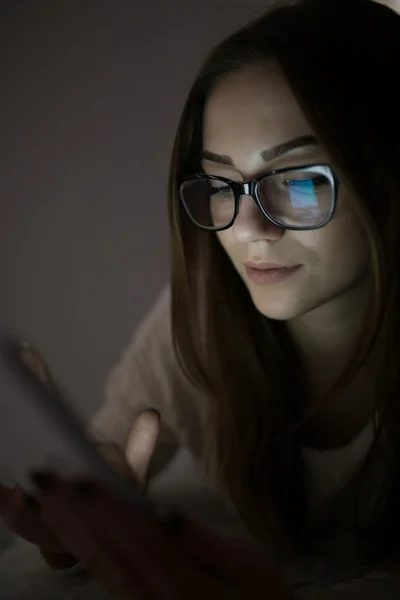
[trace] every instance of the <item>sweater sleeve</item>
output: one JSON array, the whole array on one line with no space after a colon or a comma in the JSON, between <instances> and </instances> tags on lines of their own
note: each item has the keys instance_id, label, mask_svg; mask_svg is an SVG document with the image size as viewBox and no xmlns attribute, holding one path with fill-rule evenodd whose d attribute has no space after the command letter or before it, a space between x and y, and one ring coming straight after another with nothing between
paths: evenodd
<instances>
[{"instance_id":1,"label":"sweater sleeve","mask_svg":"<svg viewBox=\"0 0 400 600\"><path fill-rule=\"evenodd\" d=\"M173 349L170 310L170 288L166 287L139 326L117 364L111 370L106 380L105 389L105 401L91 422L89 432L97 440L118 443L121 447L125 447L129 432L135 420L144 410L151 408L158 410L161 417L161 430L156 454L159 458L161 452L171 457L181 444L195 439L200 426L198 409L199 403L203 401L198 391L185 376L179 365ZM159 460L155 455L155 463Z\"/></svg>"}]
</instances>

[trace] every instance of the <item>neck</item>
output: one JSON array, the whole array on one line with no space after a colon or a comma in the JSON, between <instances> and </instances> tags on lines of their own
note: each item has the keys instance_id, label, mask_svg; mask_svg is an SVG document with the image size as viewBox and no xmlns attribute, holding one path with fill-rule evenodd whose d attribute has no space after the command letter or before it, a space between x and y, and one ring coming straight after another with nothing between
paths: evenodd
<instances>
[{"instance_id":1,"label":"neck","mask_svg":"<svg viewBox=\"0 0 400 600\"><path fill-rule=\"evenodd\" d=\"M345 370L353 355L362 328L370 290L369 282L363 282L343 295L288 323L288 327L302 359L308 388L307 403L319 405L318 411L302 428L303 444L319 447L332 447L345 444L352 440L371 418L374 410L375 386L374 382L380 365L378 342L357 375L342 393L326 402L320 402Z\"/></svg>"}]
</instances>

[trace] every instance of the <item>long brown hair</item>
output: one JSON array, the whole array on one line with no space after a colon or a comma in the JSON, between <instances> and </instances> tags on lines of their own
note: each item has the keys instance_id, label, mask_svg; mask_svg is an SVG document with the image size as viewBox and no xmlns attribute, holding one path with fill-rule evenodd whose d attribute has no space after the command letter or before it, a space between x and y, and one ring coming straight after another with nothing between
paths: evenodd
<instances>
[{"instance_id":1,"label":"long brown hair","mask_svg":"<svg viewBox=\"0 0 400 600\"><path fill-rule=\"evenodd\" d=\"M173 151L169 185L169 208L172 270L172 316L175 348L185 372L208 396L204 454L206 466L254 531L274 538L279 545L285 539L299 548L304 541L305 503L296 425L311 415L304 415L306 388L298 357L284 324L267 319L256 311L248 292L214 235L195 229L182 212L177 194L183 175L201 170L202 120L205 101L219 79L243 67L275 60L282 70L307 119L328 152L338 178L349 188L369 239L374 284L362 334L354 357L330 393L336 393L352 379L367 357L385 314L390 334L385 365L376 395L378 421L374 444L365 466L364 482L368 480L368 466L385 439L386 476L372 516L359 518L359 537L369 543L363 545L365 562L375 562L400 548L400 428L398 356L400 337L399 303L400 193L399 177L400 143L400 93L395 81L400 59L400 19L394 11L370 0L302 0L274 8L227 39L211 52L196 78L183 111ZM360 514L371 489L366 484L360 490L358 510Z\"/></svg>"}]
</instances>

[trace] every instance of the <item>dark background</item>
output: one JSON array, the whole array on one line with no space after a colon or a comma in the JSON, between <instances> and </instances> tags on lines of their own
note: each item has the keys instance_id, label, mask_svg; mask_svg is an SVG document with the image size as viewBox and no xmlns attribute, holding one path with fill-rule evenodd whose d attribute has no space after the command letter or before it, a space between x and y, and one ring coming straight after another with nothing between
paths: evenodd
<instances>
[{"instance_id":1,"label":"dark background","mask_svg":"<svg viewBox=\"0 0 400 600\"><path fill-rule=\"evenodd\" d=\"M200 64L209 49L226 34L262 11L266 2L228 0L144 2L112 0L108 1L0 1L0 83L1 87L0 168L0 320L1 326L30 340L42 350L60 381L67 387L85 415L89 417L101 402L105 373L115 363L139 321L169 277L168 242L166 215L166 183L173 137L186 94ZM12 410L12 399L7 400L7 410Z\"/></svg>"}]
</instances>

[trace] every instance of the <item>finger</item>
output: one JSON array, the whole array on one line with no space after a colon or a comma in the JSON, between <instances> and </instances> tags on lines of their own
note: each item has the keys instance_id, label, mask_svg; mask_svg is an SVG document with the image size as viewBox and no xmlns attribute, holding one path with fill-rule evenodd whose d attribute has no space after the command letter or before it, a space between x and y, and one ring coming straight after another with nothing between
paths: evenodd
<instances>
[{"instance_id":1,"label":"finger","mask_svg":"<svg viewBox=\"0 0 400 600\"><path fill-rule=\"evenodd\" d=\"M106 442L101 442L96 444L102 454L111 465L119 474L128 479L137 479L129 464L126 458L124 450L116 443Z\"/></svg>"},{"instance_id":2,"label":"finger","mask_svg":"<svg viewBox=\"0 0 400 600\"><path fill-rule=\"evenodd\" d=\"M95 484L89 487L88 483L74 486L57 479L57 483L50 492L40 494L39 497L44 506L46 517L69 550L77 555L88 568L104 578L103 570L108 563L108 569L113 571L115 579L114 584L121 586L130 584L145 589L149 593L146 597L162 598L175 597L172 592L176 587L174 581L178 579L181 585L185 575L185 560L181 558L177 549L167 538L162 530L158 528L155 523L146 522L141 515L134 517L132 507L115 500L112 496ZM78 492L85 491L85 498Z\"/></svg>"},{"instance_id":3,"label":"finger","mask_svg":"<svg viewBox=\"0 0 400 600\"><path fill-rule=\"evenodd\" d=\"M129 433L125 452L117 443L107 442L102 442L98 443L98 448L115 469L123 476L127 478L134 478L142 488L146 488L148 470L158 439L160 427L160 419L158 413L153 410L147 410L138 417Z\"/></svg>"},{"instance_id":4,"label":"finger","mask_svg":"<svg viewBox=\"0 0 400 600\"><path fill-rule=\"evenodd\" d=\"M144 488L147 486L148 474L151 461L153 455L156 447L160 432L160 415L154 410L147 410L139 416L133 425L128 436L125 453L126 459L130 467L135 474L140 485Z\"/></svg>"},{"instance_id":5,"label":"finger","mask_svg":"<svg viewBox=\"0 0 400 600\"><path fill-rule=\"evenodd\" d=\"M28 509L27 500L27 496L22 488L18 485L16 485L12 488L7 487L0 484L0 513L4 520L10 525L14 525L14 520L18 521L21 516L27 513Z\"/></svg>"},{"instance_id":6,"label":"finger","mask_svg":"<svg viewBox=\"0 0 400 600\"><path fill-rule=\"evenodd\" d=\"M95 498L90 498L88 481L86 485L86 499L81 483L81 493L77 494L71 485L52 475L51 480L51 487L46 491L39 491L38 496L47 523L57 534L64 545L93 575L103 582L112 595L117 594L118 598L130 598L134 591L138 597L149 598L144 594L146 586L141 571L137 572L130 559L131 548L111 545L104 532L111 513L107 515L100 508L102 503L100 497L101 491L93 484L91 489L95 491ZM126 592L128 588L131 595Z\"/></svg>"},{"instance_id":7,"label":"finger","mask_svg":"<svg viewBox=\"0 0 400 600\"><path fill-rule=\"evenodd\" d=\"M8 528L15 533L35 545L45 545L48 550L59 553L65 550L60 544L59 540L46 525L43 521L40 506L35 497L26 494L22 488L18 485L11 489L4 486L0 485L0 515Z\"/></svg>"},{"instance_id":8,"label":"finger","mask_svg":"<svg viewBox=\"0 0 400 600\"><path fill-rule=\"evenodd\" d=\"M125 556L116 554L104 544L97 527L93 528L90 522L81 515L75 515L73 511L67 512L56 505L46 507L45 517L46 522L57 534L65 548L85 566L93 577L101 581L112 597L125 598L131 598L133 593L142 598L146 597L144 593L145 589L141 582L140 573L136 575L128 566ZM136 584L135 589L132 589L133 583L132 578Z\"/></svg>"}]
</instances>

